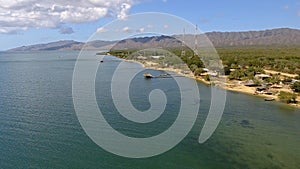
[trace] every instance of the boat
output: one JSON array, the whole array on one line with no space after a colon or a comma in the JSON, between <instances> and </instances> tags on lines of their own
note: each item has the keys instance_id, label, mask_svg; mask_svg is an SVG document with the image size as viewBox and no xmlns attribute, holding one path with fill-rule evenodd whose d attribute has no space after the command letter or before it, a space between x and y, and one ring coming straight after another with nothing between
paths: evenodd
<instances>
[{"instance_id":1,"label":"boat","mask_svg":"<svg viewBox=\"0 0 300 169\"><path fill-rule=\"evenodd\" d=\"M281 85L275 85L277 84L271 86L271 88L273 88L280 89L284 87Z\"/></svg>"},{"instance_id":2,"label":"boat","mask_svg":"<svg viewBox=\"0 0 300 169\"><path fill-rule=\"evenodd\" d=\"M276 99L274 98L266 98L263 100L268 101L274 101Z\"/></svg>"},{"instance_id":3,"label":"boat","mask_svg":"<svg viewBox=\"0 0 300 169\"><path fill-rule=\"evenodd\" d=\"M144 76L146 78L153 78L152 74L148 73L145 73Z\"/></svg>"},{"instance_id":4,"label":"boat","mask_svg":"<svg viewBox=\"0 0 300 169\"><path fill-rule=\"evenodd\" d=\"M267 92L264 92L264 94L268 95L272 95L273 93L269 91L265 91Z\"/></svg>"}]
</instances>

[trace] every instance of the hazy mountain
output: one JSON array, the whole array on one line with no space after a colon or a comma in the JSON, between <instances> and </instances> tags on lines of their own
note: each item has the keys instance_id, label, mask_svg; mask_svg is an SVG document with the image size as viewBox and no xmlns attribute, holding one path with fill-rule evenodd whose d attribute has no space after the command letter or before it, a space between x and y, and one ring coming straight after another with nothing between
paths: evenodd
<instances>
[{"instance_id":1,"label":"hazy mountain","mask_svg":"<svg viewBox=\"0 0 300 169\"><path fill-rule=\"evenodd\" d=\"M118 42L110 41L92 41L87 43L72 41L72 40L53 42L45 44L40 44L20 47L8 50L8 51L12 52L21 51L33 51L56 50L79 50L83 48L90 50L100 50L113 48L114 49L132 49L155 48L163 47L165 48L169 48L181 46L181 42L174 38L182 37L182 35L175 35L172 37L165 36L145 37L141 37L122 40ZM284 28L276 29L260 31L234 32L211 32L205 34L216 47L241 46L270 46L274 45L281 46L300 46L300 30L294 29ZM186 41L190 40L192 43L194 40L194 35L185 35L185 39ZM200 35L200 39L204 35ZM197 43L201 44L201 40Z\"/></svg>"},{"instance_id":2,"label":"hazy mountain","mask_svg":"<svg viewBox=\"0 0 300 169\"><path fill-rule=\"evenodd\" d=\"M219 47L230 46L261 46L282 45L287 46L296 45L300 45L300 30L294 29L284 28L280 28L282 29L276 29L261 31L236 32L216 32L206 33L207 37L211 40L214 45Z\"/></svg>"},{"instance_id":3,"label":"hazy mountain","mask_svg":"<svg viewBox=\"0 0 300 169\"><path fill-rule=\"evenodd\" d=\"M10 52L30 51L37 51L54 50L78 50L82 48L83 43L70 40L64 40L66 41L61 41L53 42L45 44L39 44L35 45L25 46L20 47L8 50Z\"/></svg>"},{"instance_id":4,"label":"hazy mountain","mask_svg":"<svg viewBox=\"0 0 300 169\"><path fill-rule=\"evenodd\" d=\"M113 50L128 49L137 49L156 48L165 48L163 49L170 48L174 48L182 46L182 44L180 41L173 37L167 36L155 36L153 37L141 37L128 39L122 40L115 44L112 48Z\"/></svg>"},{"instance_id":5,"label":"hazy mountain","mask_svg":"<svg viewBox=\"0 0 300 169\"><path fill-rule=\"evenodd\" d=\"M280 28L282 29L277 29L261 31L234 32L211 32L205 34L215 47L224 47L235 46L239 47L246 46L300 46L300 30L285 28ZM173 48L182 46L182 42L177 39L181 39L186 42L191 42L194 48L195 36L193 35L184 35L184 39L182 35L175 35L171 37L166 36L150 37L145 37L129 39L123 40L117 43L114 47L114 49L133 49L156 48L162 47L167 48ZM205 46L207 42L203 34L196 37L198 38L197 42L199 46Z\"/></svg>"}]
</instances>

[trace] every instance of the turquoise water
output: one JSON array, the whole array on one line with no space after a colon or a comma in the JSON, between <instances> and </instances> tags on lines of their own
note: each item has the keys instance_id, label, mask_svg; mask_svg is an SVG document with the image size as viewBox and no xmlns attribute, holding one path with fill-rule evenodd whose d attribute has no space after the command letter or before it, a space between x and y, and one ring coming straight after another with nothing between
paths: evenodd
<instances>
[{"instance_id":1,"label":"turquoise water","mask_svg":"<svg viewBox=\"0 0 300 169\"><path fill-rule=\"evenodd\" d=\"M189 135L179 144L168 152L154 157L143 159L132 159L120 157L107 152L100 148L85 134L78 121L74 109L72 99L72 75L75 62L78 52L37 52L33 53L4 53L0 54L0 151L0 168L110 168L129 169L140 168L185 169L189 168L202 169L229 169L233 168L242 169L300 169L300 110L275 102L264 102L263 99L234 92L227 92L227 101L223 117L219 126L211 138L202 145L197 141L210 105L210 87L199 83L201 102L198 119ZM168 104L166 113L156 124L138 125L125 121L117 114L109 97L110 75L119 62L105 62L99 69L96 80L96 94L98 103L103 111L106 118L113 127L123 134L136 137L148 137L160 133L169 127L175 119L178 112L179 93L178 93L172 79L152 79L147 81L141 76L137 76L132 83L133 90L130 94L133 105L140 110L146 110L150 106L146 98L151 89L158 88L164 90L172 103ZM161 72L147 70L154 74L160 74Z\"/></svg>"}]
</instances>

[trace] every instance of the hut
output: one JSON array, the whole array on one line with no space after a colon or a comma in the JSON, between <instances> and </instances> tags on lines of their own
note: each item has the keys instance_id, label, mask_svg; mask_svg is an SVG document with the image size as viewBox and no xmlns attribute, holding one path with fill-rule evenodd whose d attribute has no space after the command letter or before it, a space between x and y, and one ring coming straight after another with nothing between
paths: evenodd
<instances>
[{"instance_id":1,"label":"hut","mask_svg":"<svg viewBox=\"0 0 300 169\"><path fill-rule=\"evenodd\" d=\"M257 87L256 90L259 91L265 91L266 89L266 87Z\"/></svg>"},{"instance_id":2,"label":"hut","mask_svg":"<svg viewBox=\"0 0 300 169\"><path fill-rule=\"evenodd\" d=\"M256 87L261 85L254 83L254 81L252 80L248 80L247 82L246 80L245 86L250 87Z\"/></svg>"},{"instance_id":3,"label":"hut","mask_svg":"<svg viewBox=\"0 0 300 169\"><path fill-rule=\"evenodd\" d=\"M259 79L264 80L271 77L270 75L264 74L257 74L255 77Z\"/></svg>"}]
</instances>

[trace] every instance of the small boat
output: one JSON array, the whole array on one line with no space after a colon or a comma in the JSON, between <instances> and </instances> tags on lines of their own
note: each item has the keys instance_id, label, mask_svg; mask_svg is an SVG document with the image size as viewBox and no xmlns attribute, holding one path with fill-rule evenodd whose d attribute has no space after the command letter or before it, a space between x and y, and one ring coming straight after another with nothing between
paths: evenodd
<instances>
[{"instance_id":1,"label":"small boat","mask_svg":"<svg viewBox=\"0 0 300 169\"><path fill-rule=\"evenodd\" d=\"M269 91L265 91L267 92L264 92L264 94L268 95L272 95L273 93Z\"/></svg>"},{"instance_id":2,"label":"small boat","mask_svg":"<svg viewBox=\"0 0 300 169\"><path fill-rule=\"evenodd\" d=\"M272 98L266 98L263 100L268 101L274 101L276 99Z\"/></svg>"},{"instance_id":3,"label":"small boat","mask_svg":"<svg viewBox=\"0 0 300 169\"><path fill-rule=\"evenodd\" d=\"M281 85L272 85L271 88L273 88L280 89L284 87Z\"/></svg>"},{"instance_id":4,"label":"small boat","mask_svg":"<svg viewBox=\"0 0 300 169\"><path fill-rule=\"evenodd\" d=\"M149 73L145 73L144 76L146 78L153 78L153 76Z\"/></svg>"},{"instance_id":5,"label":"small boat","mask_svg":"<svg viewBox=\"0 0 300 169\"><path fill-rule=\"evenodd\" d=\"M105 61L101 60L100 60L101 63Z\"/></svg>"}]
</instances>

